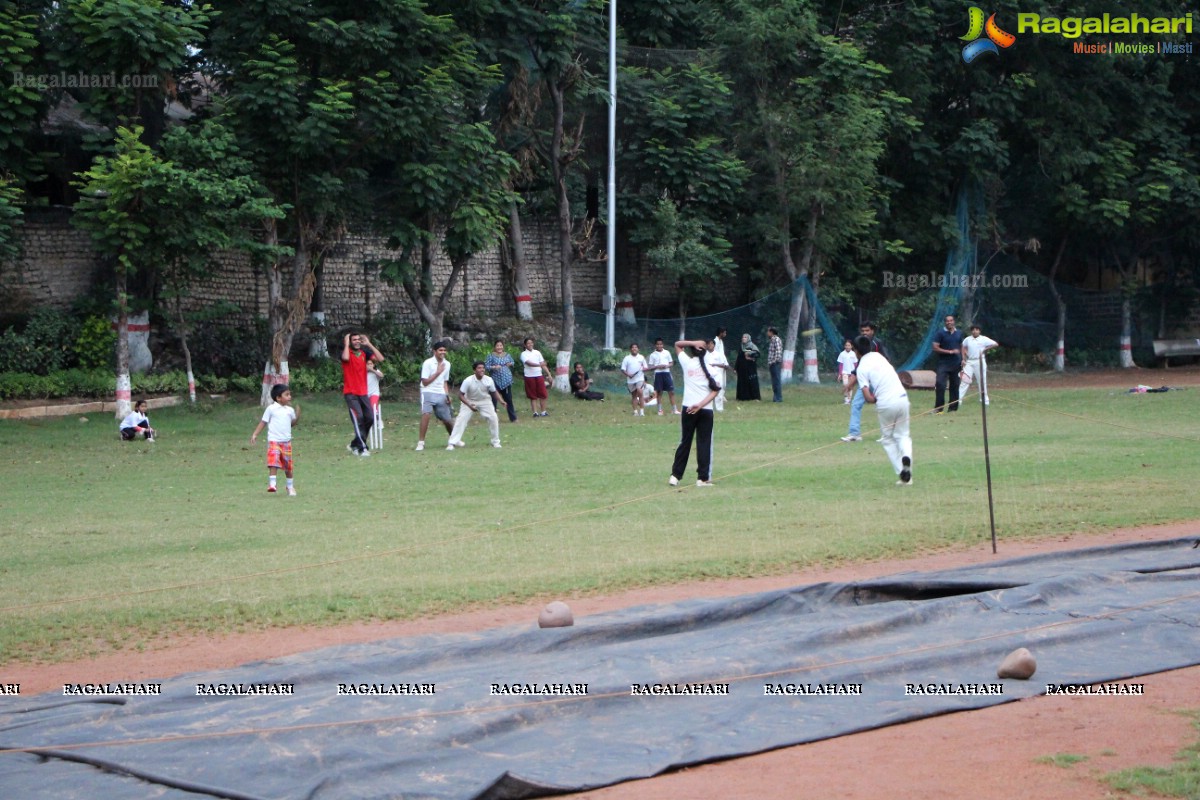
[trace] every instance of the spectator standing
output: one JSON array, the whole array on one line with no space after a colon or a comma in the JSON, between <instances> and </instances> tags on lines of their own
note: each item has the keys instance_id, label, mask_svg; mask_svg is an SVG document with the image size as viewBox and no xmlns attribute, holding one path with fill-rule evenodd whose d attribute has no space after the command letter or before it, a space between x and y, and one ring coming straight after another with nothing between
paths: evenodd
<instances>
[{"instance_id":1,"label":"spectator standing","mask_svg":"<svg viewBox=\"0 0 1200 800\"><path fill-rule=\"evenodd\" d=\"M655 340L654 349L647 358L647 363L652 372L656 403L658 407L658 415L664 415L662 393L667 392L673 412L676 416L681 413L676 405L674 395L674 386L671 371L674 360L670 352L665 350L663 340L659 338Z\"/></svg>"},{"instance_id":2,"label":"spectator standing","mask_svg":"<svg viewBox=\"0 0 1200 800\"><path fill-rule=\"evenodd\" d=\"M505 344L503 340L496 340L493 351L486 357L485 366L496 387L497 392L504 400L510 422L518 422L512 398L513 370L515 363L511 355L505 351Z\"/></svg>"},{"instance_id":3,"label":"spectator standing","mask_svg":"<svg viewBox=\"0 0 1200 800\"><path fill-rule=\"evenodd\" d=\"M769 327L767 331L768 337L768 353L767 360L773 392L773 402L777 403L782 402L782 380L783 344L775 327Z\"/></svg>"},{"instance_id":4,"label":"spectator standing","mask_svg":"<svg viewBox=\"0 0 1200 800\"><path fill-rule=\"evenodd\" d=\"M946 315L944 319L944 328L935 334L932 343L933 351L937 354L935 392L935 414L940 414L946 411L953 412L958 410L960 382L959 374L963 366L963 332L956 329L956 321L954 315ZM945 403L947 386L949 386L949 403Z\"/></svg>"},{"instance_id":5,"label":"spectator standing","mask_svg":"<svg viewBox=\"0 0 1200 800\"><path fill-rule=\"evenodd\" d=\"M854 350L852 341L848 339L844 341L844 348L837 358L838 378L843 388L844 404L850 404L854 388L853 376L858 362L858 357Z\"/></svg>"},{"instance_id":6,"label":"spectator standing","mask_svg":"<svg viewBox=\"0 0 1200 800\"><path fill-rule=\"evenodd\" d=\"M534 346L534 338L526 338L523 343L524 349L520 355L523 371L525 393L531 404L531 412L534 417L544 417L548 415L546 406L548 397L547 380L552 379L552 374L543 356Z\"/></svg>"},{"instance_id":7,"label":"spectator standing","mask_svg":"<svg viewBox=\"0 0 1200 800\"><path fill-rule=\"evenodd\" d=\"M645 385L645 371L647 367L646 358L639 353L639 346L636 342L630 345L630 353L624 357L620 368L627 380L627 387L631 397L631 405L634 416L644 416L644 404L643 389Z\"/></svg>"},{"instance_id":8,"label":"spectator standing","mask_svg":"<svg viewBox=\"0 0 1200 800\"><path fill-rule=\"evenodd\" d=\"M853 399L851 405L851 412L848 431L847 435L840 439L845 442L854 442L861 441L861 415L865 401L861 389L857 384L856 373L851 373L852 383L855 387ZM886 351L882 340L878 338L875 323L868 321L863 321L859 326L860 335L868 338L871 342L872 352L877 352L887 358ZM857 343L854 348L857 352Z\"/></svg>"}]
</instances>

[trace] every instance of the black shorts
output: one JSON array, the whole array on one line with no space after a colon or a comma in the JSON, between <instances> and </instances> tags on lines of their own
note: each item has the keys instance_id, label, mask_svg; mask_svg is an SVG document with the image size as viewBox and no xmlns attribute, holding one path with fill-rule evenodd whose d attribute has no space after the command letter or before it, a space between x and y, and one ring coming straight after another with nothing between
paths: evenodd
<instances>
[{"instance_id":1,"label":"black shorts","mask_svg":"<svg viewBox=\"0 0 1200 800\"><path fill-rule=\"evenodd\" d=\"M654 388L656 392L674 392L674 387L672 375L668 370L663 372L656 372L654 375Z\"/></svg>"}]
</instances>

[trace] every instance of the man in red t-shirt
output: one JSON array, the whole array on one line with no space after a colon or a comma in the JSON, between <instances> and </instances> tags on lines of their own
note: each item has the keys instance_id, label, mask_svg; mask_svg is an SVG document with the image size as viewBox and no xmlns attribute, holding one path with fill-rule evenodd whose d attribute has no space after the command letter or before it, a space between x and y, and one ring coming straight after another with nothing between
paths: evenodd
<instances>
[{"instance_id":1,"label":"man in red t-shirt","mask_svg":"<svg viewBox=\"0 0 1200 800\"><path fill-rule=\"evenodd\" d=\"M367 443L374 417L368 397L367 370L370 364L385 361L384 356L369 340L365 334L354 332L345 334L341 358L343 373L343 395L349 411L354 432L354 437L347 449L363 458L370 455Z\"/></svg>"}]
</instances>

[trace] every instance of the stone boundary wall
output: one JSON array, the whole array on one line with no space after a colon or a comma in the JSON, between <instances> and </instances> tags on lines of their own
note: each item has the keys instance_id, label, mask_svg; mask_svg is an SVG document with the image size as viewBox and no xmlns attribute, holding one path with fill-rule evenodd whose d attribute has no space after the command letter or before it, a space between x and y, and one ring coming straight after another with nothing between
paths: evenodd
<instances>
[{"instance_id":1,"label":"stone boundary wall","mask_svg":"<svg viewBox=\"0 0 1200 800\"><path fill-rule=\"evenodd\" d=\"M40 307L65 309L90 291L101 270L88 235L70 226L70 208L30 209L20 230L23 254L13 262L0 262L0 302L4 310L18 312ZM420 317L401 286L387 284L379 278L378 261L388 254L382 239L352 232L328 255L324 267L324 306L329 330L360 324L389 312L403 324L420 325ZM497 246L470 260L447 303L447 321L515 315L511 276ZM225 269L194 287L188 306L195 310L222 301L238 304L240 311L227 319L227 324L248 324L267 314L267 289L265 275L252 269L246 256L232 252L220 258ZM559 313L561 307L556 225L552 220L522 220L530 289L536 314ZM573 287L576 307L599 310L606 285L606 262L585 261L574 264ZM435 262L436 281L443 282L450 272L449 259L439 256ZM297 344L307 336L302 329Z\"/></svg>"}]
</instances>

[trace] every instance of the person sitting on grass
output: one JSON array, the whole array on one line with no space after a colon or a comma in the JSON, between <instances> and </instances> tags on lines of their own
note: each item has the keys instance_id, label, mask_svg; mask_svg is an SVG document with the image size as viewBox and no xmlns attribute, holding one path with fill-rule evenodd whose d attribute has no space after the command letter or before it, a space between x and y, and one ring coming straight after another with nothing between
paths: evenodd
<instances>
[{"instance_id":1,"label":"person sitting on grass","mask_svg":"<svg viewBox=\"0 0 1200 800\"><path fill-rule=\"evenodd\" d=\"M134 403L133 410L121 422L119 428L121 438L126 441L134 441L140 434L146 441L155 442L155 433L145 413L148 404L143 400L139 400Z\"/></svg>"},{"instance_id":2,"label":"person sitting on grass","mask_svg":"<svg viewBox=\"0 0 1200 800\"><path fill-rule=\"evenodd\" d=\"M569 381L571 392L577 399L589 401L603 401L605 397L604 393L591 390L592 381L589 375L584 369L581 362L575 362L574 370L569 377Z\"/></svg>"}]
</instances>

